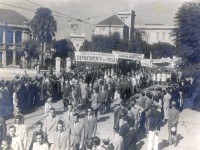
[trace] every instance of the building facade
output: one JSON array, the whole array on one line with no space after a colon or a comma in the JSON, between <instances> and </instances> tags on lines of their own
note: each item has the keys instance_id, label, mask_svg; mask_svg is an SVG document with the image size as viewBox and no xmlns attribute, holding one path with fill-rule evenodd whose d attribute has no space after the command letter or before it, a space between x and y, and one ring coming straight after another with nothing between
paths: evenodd
<instances>
[{"instance_id":1,"label":"building facade","mask_svg":"<svg viewBox=\"0 0 200 150\"><path fill-rule=\"evenodd\" d=\"M72 41L74 48L75 46L76 51L79 51L81 46L82 46L84 41L85 41L86 38L85 33L80 33L78 28L78 24L74 24L71 26L71 30L70 39Z\"/></svg>"},{"instance_id":2,"label":"building facade","mask_svg":"<svg viewBox=\"0 0 200 150\"><path fill-rule=\"evenodd\" d=\"M174 38L172 37L172 33L175 28L175 26L168 26L161 24L144 24L146 25L139 26L135 26L136 29L141 32L143 40L144 40L150 44L158 43L159 42L163 42L168 43L172 45L175 45L173 40Z\"/></svg>"},{"instance_id":3,"label":"building facade","mask_svg":"<svg viewBox=\"0 0 200 150\"><path fill-rule=\"evenodd\" d=\"M94 34L95 35L101 35L108 36L116 32L118 32L120 36L121 39L129 38L129 27L116 15L112 15L114 16L111 16L95 25Z\"/></svg>"},{"instance_id":4,"label":"building facade","mask_svg":"<svg viewBox=\"0 0 200 150\"><path fill-rule=\"evenodd\" d=\"M0 54L0 66L2 67L6 67L11 66L13 67L20 64L21 58L21 43L25 40L29 39L31 36L31 31L28 25L27 26L28 19L23 16L17 12L12 10L2 9L0 9Z\"/></svg>"}]
</instances>

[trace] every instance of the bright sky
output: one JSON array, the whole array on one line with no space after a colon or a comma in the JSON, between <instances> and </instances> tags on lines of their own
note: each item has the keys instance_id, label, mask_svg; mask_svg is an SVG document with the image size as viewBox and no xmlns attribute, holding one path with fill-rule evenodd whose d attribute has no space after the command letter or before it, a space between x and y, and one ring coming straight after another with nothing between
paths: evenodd
<instances>
[{"instance_id":1,"label":"bright sky","mask_svg":"<svg viewBox=\"0 0 200 150\"><path fill-rule=\"evenodd\" d=\"M34 16L34 12L13 7L3 5L2 3L20 7L27 8L33 10L35 10L41 6L39 6L29 2L30 1L34 2L38 4L51 9L75 18L83 19L87 22L92 23L90 24L95 24L112 15L117 13L118 10L123 9L129 9L129 0L0 0L0 8L13 9L17 11L29 19L30 19ZM173 20L174 16L178 9L182 4L183 2L188 1L193 1L191 0L133 0L133 8L136 14L135 23L137 25L149 24L156 23L167 25L174 25ZM55 16L57 23L58 31L56 35L56 39L68 38L70 33L70 29L69 19L64 17L59 17ZM86 24L85 25L81 24L80 28L85 30L87 37L90 37L94 29L94 26ZM70 21L72 23L77 23L74 21Z\"/></svg>"}]
</instances>

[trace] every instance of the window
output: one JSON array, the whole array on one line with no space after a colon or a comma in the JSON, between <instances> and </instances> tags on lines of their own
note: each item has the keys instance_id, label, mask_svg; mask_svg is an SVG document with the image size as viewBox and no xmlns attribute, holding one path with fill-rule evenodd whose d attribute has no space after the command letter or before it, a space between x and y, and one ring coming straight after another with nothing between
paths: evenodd
<instances>
[{"instance_id":1,"label":"window","mask_svg":"<svg viewBox=\"0 0 200 150\"><path fill-rule=\"evenodd\" d=\"M3 30L0 30L0 43L3 43Z\"/></svg>"},{"instance_id":2,"label":"window","mask_svg":"<svg viewBox=\"0 0 200 150\"><path fill-rule=\"evenodd\" d=\"M7 32L6 30L6 43L13 43L13 31L8 30Z\"/></svg>"},{"instance_id":3,"label":"window","mask_svg":"<svg viewBox=\"0 0 200 150\"><path fill-rule=\"evenodd\" d=\"M159 40L159 33L157 33L157 40Z\"/></svg>"},{"instance_id":4,"label":"window","mask_svg":"<svg viewBox=\"0 0 200 150\"><path fill-rule=\"evenodd\" d=\"M104 32L105 28L100 28L100 34L104 34Z\"/></svg>"},{"instance_id":5,"label":"window","mask_svg":"<svg viewBox=\"0 0 200 150\"><path fill-rule=\"evenodd\" d=\"M121 20L124 21L125 19L125 17L121 17Z\"/></svg>"},{"instance_id":6,"label":"window","mask_svg":"<svg viewBox=\"0 0 200 150\"><path fill-rule=\"evenodd\" d=\"M22 32L20 31L16 31L15 34L15 43L18 44L22 42Z\"/></svg>"}]
</instances>

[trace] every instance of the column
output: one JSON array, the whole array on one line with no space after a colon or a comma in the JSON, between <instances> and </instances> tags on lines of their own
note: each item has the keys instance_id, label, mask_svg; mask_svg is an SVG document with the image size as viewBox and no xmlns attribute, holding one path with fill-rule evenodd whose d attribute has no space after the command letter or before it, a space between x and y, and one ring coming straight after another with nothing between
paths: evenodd
<instances>
[{"instance_id":1,"label":"column","mask_svg":"<svg viewBox=\"0 0 200 150\"><path fill-rule=\"evenodd\" d=\"M12 65L12 66L16 66L16 52L14 48L13 54Z\"/></svg>"},{"instance_id":2,"label":"column","mask_svg":"<svg viewBox=\"0 0 200 150\"><path fill-rule=\"evenodd\" d=\"M6 67L6 56L7 58L6 51L6 31L4 28L3 33L3 45L2 58L2 67Z\"/></svg>"},{"instance_id":3,"label":"column","mask_svg":"<svg viewBox=\"0 0 200 150\"><path fill-rule=\"evenodd\" d=\"M56 73L60 73L60 64L61 58L60 57L56 57Z\"/></svg>"},{"instance_id":4,"label":"column","mask_svg":"<svg viewBox=\"0 0 200 150\"><path fill-rule=\"evenodd\" d=\"M6 57L7 57L6 53L6 49L3 49L2 54L2 67L7 67L6 62Z\"/></svg>"},{"instance_id":5,"label":"column","mask_svg":"<svg viewBox=\"0 0 200 150\"><path fill-rule=\"evenodd\" d=\"M6 44L6 29L4 29L3 32L3 44Z\"/></svg>"},{"instance_id":6,"label":"column","mask_svg":"<svg viewBox=\"0 0 200 150\"><path fill-rule=\"evenodd\" d=\"M66 59L66 72L70 72L71 70L71 58L69 57L67 58Z\"/></svg>"},{"instance_id":7,"label":"column","mask_svg":"<svg viewBox=\"0 0 200 150\"><path fill-rule=\"evenodd\" d=\"M27 33L24 29L24 31L22 31L22 42L27 39Z\"/></svg>"},{"instance_id":8,"label":"column","mask_svg":"<svg viewBox=\"0 0 200 150\"><path fill-rule=\"evenodd\" d=\"M16 45L15 36L15 30L13 30L13 53L12 66L15 66L16 64L16 46L15 43Z\"/></svg>"}]
</instances>

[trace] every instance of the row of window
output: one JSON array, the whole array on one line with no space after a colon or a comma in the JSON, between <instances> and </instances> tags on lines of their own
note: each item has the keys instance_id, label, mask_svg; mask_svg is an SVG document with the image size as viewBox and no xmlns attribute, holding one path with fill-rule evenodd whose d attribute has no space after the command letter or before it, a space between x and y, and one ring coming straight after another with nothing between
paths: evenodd
<instances>
[{"instance_id":1,"label":"row of window","mask_svg":"<svg viewBox=\"0 0 200 150\"><path fill-rule=\"evenodd\" d=\"M10 30L6 30L6 43L13 43L13 36L14 32ZM15 31L15 43L18 44L22 42L22 31ZM0 30L0 43L3 43L3 30Z\"/></svg>"},{"instance_id":2,"label":"row of window","mask_svg":"<svg viewBox=\"0 0 200 150\"><path fill-rule=\"evenodd\" d=\"M156 39L159 40L165 41L167 37L170 39L170 35L169 37L167 33L161 33L157 32L156 35ZM152 34L148 33L147 36L148 39L151 39Z\"/></svg>"}]
</instances>

